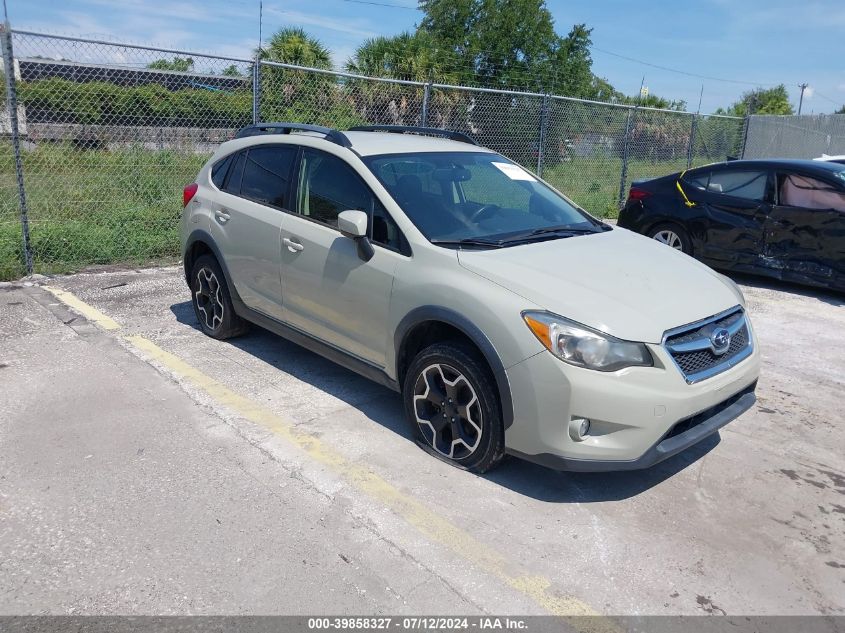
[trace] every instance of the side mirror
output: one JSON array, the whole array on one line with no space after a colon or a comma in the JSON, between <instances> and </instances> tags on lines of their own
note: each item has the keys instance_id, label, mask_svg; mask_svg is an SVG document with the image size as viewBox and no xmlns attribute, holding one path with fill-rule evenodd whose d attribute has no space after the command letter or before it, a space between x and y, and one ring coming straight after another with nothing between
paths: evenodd
<instances>
[{"instance_id":1,"label":"side mirror","mask_svg":"<svg viewBox=\"0 0 845 633\"><path fill-rule=\"evenodd\" d=\"M357 238L366 236L368 220L366 212L358 210L347 210L341 212L338 216L338 227L341 232L348 237Z\"/></svg>"},{"instance_id":2,"label":"side mirror","mask_svg":"<svg viewBox=\"0 0 845 633\"><path fill-rule=\"evenodd\" d=\"M367 236L368 221L368 217L365 212L358 210L347 210L341 212L338 216L338 228L344 236L354 239L357 244L359 257L364 261L369 261L374 255L374 250Z\"/></svg>"}]
</instances>

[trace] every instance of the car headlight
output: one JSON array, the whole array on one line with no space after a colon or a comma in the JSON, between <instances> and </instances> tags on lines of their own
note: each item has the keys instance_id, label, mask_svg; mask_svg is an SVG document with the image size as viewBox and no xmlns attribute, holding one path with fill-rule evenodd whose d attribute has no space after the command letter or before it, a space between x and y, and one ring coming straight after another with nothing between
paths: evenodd
<instances>
[{"instance_id":1,"label":"car headlight","mask_svg":"<svg viewBox=\"0 0 845 633\"><path fill-rule=\"evenodd\" d=\"M522 314L524 320L533 333L547 349L560 359L573 365L600 371L609 372L632 366L653 366L653 360L648 348L642 343L623 341L590 329L551 313L529 311Z\"/></svg>"}]
</instances>

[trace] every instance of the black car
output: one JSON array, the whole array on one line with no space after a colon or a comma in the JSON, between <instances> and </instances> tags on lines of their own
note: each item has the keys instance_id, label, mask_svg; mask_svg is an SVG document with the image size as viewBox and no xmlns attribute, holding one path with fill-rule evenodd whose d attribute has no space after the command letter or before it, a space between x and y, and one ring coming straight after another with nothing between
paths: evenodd
<instances>
[{"instance_id":1,"label":"black car","mask_svg":"<svg viewBox=\"0 0 845 633\"><path fill-rule=\"evenodd\" d=\"M802 160L735 160L693 169L652 180L633 181L626 205L620 214L618 225L654 238L699 259L714 268L765 275L785 280L845 291L845 165L829 162Z\"/></svg>"}]
</instances>

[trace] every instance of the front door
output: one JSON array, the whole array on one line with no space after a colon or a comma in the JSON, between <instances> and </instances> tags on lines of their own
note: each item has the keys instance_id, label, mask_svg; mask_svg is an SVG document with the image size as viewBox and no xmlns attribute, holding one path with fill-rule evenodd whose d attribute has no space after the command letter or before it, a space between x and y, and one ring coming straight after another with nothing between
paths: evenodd
<instances>
[{"instance_id":1,"label":"front door","mask_svg":"<svg viewBox=\"0 0 845 633\"><path fill-rule=\"evenodd\" d=\"M282 306L280 272L280 232L285 209L288 204L289 186L298 148L288 145L258 145L237 154L221 187L223 193L213 205L212 234L223 255L236 291L247 306L277 319L282 319Z\"/></svg>"},{"instance_id":2,"label":"front door","mask_svg":"<svg viewBox=\"0 0 845 633\"><path fill-rule=\"evenodd\" d=\"M301 153L294 214L286 214L282 226L281 266L284 303L284 320L289 324L331 345L379 367L385 367L386 344L390 335L388 326L389 306L395 268L406 255L400 253L400 238L394 223L367 185L345 161L331 154L305 147ZM354 209L368 212L371 237L374 223L378 233L373 238L375 254L368 262L359 257L356 241L342 235L337 228L337 216L341 211Z\"/></svg>"},{"instance_id":3,"label":"front door","mask_svg":"<svg viewBox=\"0 0 845 633\"><path fill-rule=\"evenodd\" d=\"M770 214L766 227L766 243L764 265L785 271L794 276L805 276L824 283L829 283L836 277L845 278L845 186L796 173L783 171L777 174L777 201Z\"/></svg>"}]
</instances>

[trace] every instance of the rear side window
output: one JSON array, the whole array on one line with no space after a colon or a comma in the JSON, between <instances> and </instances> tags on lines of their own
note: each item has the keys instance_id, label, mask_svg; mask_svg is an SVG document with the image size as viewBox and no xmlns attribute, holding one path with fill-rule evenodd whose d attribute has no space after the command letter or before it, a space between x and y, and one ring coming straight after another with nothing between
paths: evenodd
<instances>
[{"instance_id":1,"label":"rear side window","mask_svg":"<svg viewBox=\"0 0 845 633\"><path fill-rule=\"evenodd\" d=\"M233 195L239 195L241 182L246 156L246 151L242 151L233 158L233 162L225 178L222 190Z\"/></svg>"},{"instance_id":2,"label":"rear side window","mask_svg":"<svg viewBox=\"0 0 845 633\"><path fill-rule=\"evenodd\" d=\"M766 196L768 181L768 173L764 170L723 170L715 171L699 172L687 175L684 180L691 185L699 189L712 193L725 195L755 201L764 201Z\"/></svg>"},{"instance_id":3,"label":"rear side window","mask_svg":"<svg viewBox=\"0 0 845 633\"><path fill-rule=\"evenodd\" d=\"M259 203L279 208L284 208L288 192L292 167L297 150L293 147L273 146L251 148L246 156L240 188L240 196Z\"/></svg>"},{"instance_id":4,"label":"rear side window","mask_svg":"<svg viewBox=\"0 0 845 633\"><path fill-rule=\"evenodd\" d=\"M231 154L219 161L212 167L211 174L211 179L213 183L218 189L222 189L229 167L232 162L232 156Z\"/></svg>"}]
</instances>

